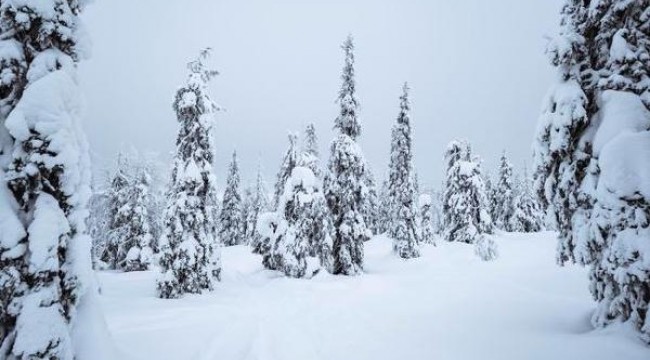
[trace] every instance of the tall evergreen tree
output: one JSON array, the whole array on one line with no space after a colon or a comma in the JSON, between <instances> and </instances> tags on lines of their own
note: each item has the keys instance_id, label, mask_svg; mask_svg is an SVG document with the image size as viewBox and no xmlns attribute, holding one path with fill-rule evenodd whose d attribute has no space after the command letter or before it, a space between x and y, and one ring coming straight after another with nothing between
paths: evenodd
<instances>
[{"instance_id":1,"label":"tall evergreen tree","mask_svg":"<svg viewBox=\"0 0 650 360\"><path fill-rule=\"evenodd\" d=\"M106 242L101 250L99 258L106 268L113 270L123 268L124 262L126 258L126 253L128 250L121 247L127 233L126 229L129 224L129 217L120 216L120 209L126 206L130 199L129 191L131 184L130 174L131 168L130 160L124 153L120 153L118 156L116 169L109 186L109 191L107 195L107 214Z\"/></svg>"},{"instance_id":2,"label":"tall evergreen tree","mask_svg":"<svg viewBox=\"0 0 650 360\"><path fill-rule=\"evenodd\" d=\"M513 180L513 171L512 167L504 151L500 159L498 175L498 180L494 192L494 212L495 218L493 218L494 224L497 228L506 231L513 231L511 227L513 217L515 210L514 203L514 199L516 195Z\"/></svg>"},{"instance_id":3,"label":"tall evergreen tree","mask_svg":"<svg viewBox=\"0 0 650 360\"><path fill-rule=\"evenodd\" d=\"M400 97L400 111L396 123L393 128L392 133L391 158L390 157L388 192L391 218L389 223L388 234L393 240L393 251L402 258L410 258L419 257L419 225L416 218L417 206L415 202L415 191L412 146L412 136L409 111L410 105L408 94L409 89L406 82L403 87L403 93Z\"/></svg>"},{"instance_id":4,"label":"tall evergreen tree","mask_svg":"<svg viewBox=\"0 0 650 360\"><path fill-rule=\"evenodd\" d=\"M90 164L87 144L81 128L81 91L77 80L76 65L85 55L83 41L86 37L79 16L88 1L30 1L2 0L0 6L0 193L0 288L0 359L86 359L91 355L80 353L75 347L73 326L85 326L95 330L98 326L89 326L86 309L92 308L91 299L97 295L90 271L90 240L86 231L87 203L90 196ZM107 358L99 349L96 358Z\"/></svg>"},{"instance_id":5,"label":"tall evergreen tree","mask_svg":"<svg viewBox=\"0 0 650 360\"><path fill-rule=\"evenodd\" d=\"M361 273L363 269L363 244L370 236L364 220L364 214L362 194L366 194L366 182L367 178L365 160L362 151L356 141L361 134L361 126L358 117L358 102L355 96L353 41L350 35L342 46L345 54L345 63L342 76L342 84L338 98L340 112L335 121L335 127L339 134L334 140L331 146L328 170L324 182L326 200L332 217L334 229L333 252L333 273L338 274L352 275Z\"/></svg>"},{"instance_id":6,"label":"tall evergreen tree","mask_svg":"<svg viewBox=\"0 0 650 360\"><path fill-rule=\"evenodd\" d=\"M492 234L492 222L486 205L487 201L483 181L481 174L479 160L472 156L470 145L465 141L453 141L448 145L445 155L445 161L447 167L445 189L443 197L443 209L445 230L444 235L447 241L453 241L469 243L474 243L484 234Z\"/></svg>"},{"instance_id":7,"label":"tall evergreen tree","mask_svg":"<svg viewBox=\"0 0 650 360\"><path fill-rule=\"evenodd\" d=\"M180 127L176 143L176 150L168 195L168 203L164 216L165 227L160 243L160 267L161 273L157 281L158 295L162 298L175 298L187 293L199 293L203 290L212 289L214 280L219 278L220 270L220 250L216 235L216 220L213 216L211 196L214 192L216 181L213 171L214 146L212 132L214 125L214 113L219 109L207 93L207 82L218 73L206 67L205 62L209 56L209 49L202 50L199 57L188 65L190 72L186 83L177 91L173 105Z\"/></svg>"},{"instance_id":8,"label":"tall evergreen tree","mask_svg":"<svg viewBox=\"0 0 650 360\"><path fill-rule=\"evenodd\" d=\"M137 271L150 269L153 259L153 239L149 222L149 211L147 202L149 198L149 188L151 180L145 169L139 168L131 186L129 207L120 209L120 216L130 219L128 231L128 235L126 238L128 250L126 256L124 269L127 271Z\"/></svg>"},{"instance_id":9,"label":"tall evergreen tree","mask_svg":"<svg viewBox=\"0 0 650 360\"><path fill-rule=\"evenodd\" d=\"M593 73L590 67L589 50L586 35L591 32L591 23L588 18L588 4L583 0L569 0L562 9L560 34L549 46L547 50L552 64L558 69L558 82L549 92L544 102L544 110L540 120L534 148L535 168L535 188L546 210L553 215L559 231L558 260L560 264L576 260L583 261L574 257L575 242L572 224L587 223L592 205L591 197L581 189L581 184L590 172L591 143L582 139L589 124L588 112L593 112L594 82ZM584 259L586 263L592 260Z\"/></svg>"},{"instance_id":10,"label":"tall evergreen tree","mask_svg":"<svg viewBox=\"0 0 650 360\"><path fill-rule=\"evenodd\" d=\"M276 181L274 191L273 208L277 208L280 198L284 191L284 186L292 171L298 164L299 159L299 155L297 147L298 135L291 133L288 135L289 141L289 147L284 155L282 163L276 177Z\"/></svg>"},{"instance_id":11,"label":"tall evergreen tree","mask_svg":"<svg viewBox=\"0 0 650 360\"><path fill-rule=\"evenodd\" d=\"M648 72L650 68L649 42L650 24L647 10L650 6L649 0L570 0L562 7L560 32L549 48L552 63L558 70L558 81L547 97L535 144L536 189L559 231L558 259L560 263L576 262L590 267L591 292L599 304L592 321L597 327L613 322L628 321L637 327L646 341L650 342L650 323L647 319L650 288L650 271L646 260L650 255L647 245L650 195L644 190L645 175L641 175L648 163L632 155L650 146L648 131L650 127Z\"/></svg>"},{"instance_id":12,"label":"tall evergreen tree","mask_svg":"<svg viewBox=\"0 0 650 360\"><path fill-rule=\"evenodd\" d=\"M249 231L251 238L249 242L252 248L252 253L261 254L261 237L259 229L259 218L261 214L269 210L267 193L262 175L261 166L258 166L255 188L255 192L254 192L250 210L247 219Z\"/></svg>"},{"instance_id":13,"label":"tall evergreen tree","mask_svg":"<svg viewBox=\"0 0 650 360\"><path fill-rule=\"evenodd\" d=\"M237 161L236 152L233 152L232 159L230 164L226 187L224 192L223 199L219 221L219 237L222 243L226 246L230 246L242 244L244 240L243 233L242 199L240 193L239 187L240 182L239 167Z\"/></svg>"}]
</instances>

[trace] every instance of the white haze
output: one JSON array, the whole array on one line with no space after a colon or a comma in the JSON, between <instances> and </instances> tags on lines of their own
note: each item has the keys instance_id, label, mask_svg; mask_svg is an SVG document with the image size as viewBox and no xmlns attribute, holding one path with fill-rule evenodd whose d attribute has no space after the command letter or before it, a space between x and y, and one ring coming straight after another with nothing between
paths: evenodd
<instances>
[{"instance_id":1,"label":"white haze","mask_svg":"<svg viewBox=\"0 0 650 360\"><path fill-rule=\"evenodd\" d=\"M390 129L397 115L401 84L407 80L412 88L412 119L415 132L415 161L421 181L428 187L437 187L442 179L442 155L447 142L460 136L469 139L490 169L505 148L514 164L520 167L530 159L530 146L543 97L554 76L544 54L546 38L556 29L560 0L372 1L272 1L255 0L233 1L191 0L106 0L93 2L84 17L94 45L92 57L80 67L88 107L86 127L97 169L111 166L118 151L130 147L159 153L165 162L173 150L177 126L171 104L175 90L185 80L186 64L203 46L214 48L212 63L222 73L211 83L212 96L227 110L219 114L216 134L218 178L222 184L232 150L237 148L245 181L252 179L259 158L262 163L267 181L272 182L287 144L287 130L302 131L307 122L315 122L320 139L322 159L326 163L333 121L337 114L336 98L343 59L339 46L349 32L355 37L358 96L361 102L362 146L379 179L384 177L390 145Z\"/></svg>"}]
</instances>

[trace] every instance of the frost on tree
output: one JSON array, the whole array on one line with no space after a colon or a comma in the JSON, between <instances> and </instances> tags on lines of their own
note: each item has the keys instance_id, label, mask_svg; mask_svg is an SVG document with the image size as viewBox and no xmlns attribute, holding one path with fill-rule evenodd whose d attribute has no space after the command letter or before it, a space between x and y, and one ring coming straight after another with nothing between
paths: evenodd
<instances>
[{"instance_id":1,"label":"frost on tree","mask_svg":"<svg viewBox=\"0 0 650 360\"><path fill-rule=\"evenodd\" d=\"M420 215L420 238L422 243L436 245L435 240L434 231L434 227L433 212L432 207L433 205L431 196L427 194L423 194L419 196L418 203Z\"/></svg>"},{"instance_id":2,"label":"frost on tree","mask_svg":"<svg viewBox=\"0 0 650 360\"><path fill-rule=\"evenodd\" d=\"M446 179L443 197L444 236L447 241L452 241L468 243L474 243L484 234L492 234L492 223L487 206L487 201L479 160L472 156L470 145L465 141L452 141L448 146L445 154L446 172Z\"/></svg>"},{"instance_id":3,"label":"frost on tree","mask_svg":"<svg viewBox=\"0 0 650 360\"><path fill-rule=\"evenodd\" d=\"M289 143L289 147L284 155L282 163L276 177L276 181L274 191L273 208L276 209L279 203L279 200L284 191L284 186L291 173L298 163L299 157L297 146L298 136L295 134L291 133L288 135Z\"/></svg>"},{"instance_id":4,"label":"frost on tree","mask_svg":"<svg viewBox=\"0 0 650 360\"><path fill-rule=\"evenodd\" d=\"M339 132L331 146L327 173L324 180L325 197L330 211L334 228L333 233L333 273L349 275L360 274L363 270L363 244L370 236L370 232L366 226L364 218L364 203L363 194L367 193L367 173L366 162L360 147L356 141L361 134L361 126L358 117L358 103L355 94L353 43L352 38L348 37L342 47L345 53L345 63L342 76L342 83L338 98L340 112L335 121L335 129Z\"/></svg>"},{"instance_id":5,"label":"frost on tree","mask_svg":"<svg viewBox=\"0 0 650 360\"><path fill-rule=\"evenodd\" d=\"M91 326L87 309L94 308L96 289L91 275L90 240L86 232L87 202L90 196L90 165L86 140L81 128L82 101L76 74L76 64L85 54L79 15L86 1L28 1L2 0L0 4L0 189L0 316L0 359L88 359L92 357L75 340L79 336L78 329ZM94 358L104 358L108 356L101 353ZM97 334L83 334L93 339Z\"/></svg>"},{"instance_id":6,"label":"frost on tree","mask_svg":"<svg viewBox=\"0 0 650 360\"><path fill-rule=\"evenodd\" d=\"M552 63L558 70L558 80L547 97L545 110L540 120L535 147L536 187L545 205L554 216L559 232L558 260L562 263L573 261L590 267L591 293L599 304L592 321L595 326L624 321L640 330L644 340L650 343L650 322L647 317L650 290L648 232L649 206L647 159L649 119L649 71L650 67L648 10L649 0L606 0L588 1L568 1L562 11L560 32L549 48Z\"/></svg>"},{"instance_id":7,"label":"frost on tree","mask_svg":"<svg viewBox=\"0 0 650 360\"><path fill-rule=\"evenodd\" d=\"M226 186L224 192L223 199L219 221L219 240L226 246L230 246L242 244L244 240L243 233L242 201L240 191L240 183L239 166L237 161L236 152L234 152L230 163Z\"/></svg>"},{"instance_id":8,"label":"frost on tree","mask_svg":"<svg viewBox=\"0 0 650 360\"><path fill-rule=\"evenodd\" d=\"M408 95L408 85L404 84L403 93L400 97L400 111L396 123L393 127L392 133L391 154L389 166L389 173L388 192L390 211L390 218L388 228L388 234L393 240L393 251L402 258L412 258L420 256L419 247L419 236L420 231L417 217L416 188L415 190L412 145L412 135L409 112L410 106Z\"/></svg>"},{"instance_id":9,"label":"frost on tree","mask_svg":"<svg viewBox=\"0 0 650 360\"><path fill-rule=\"evenodd\" d=\"M190 72L186 83L177 91L173 104L180 127L176 143L176 149L168 194L168 202L164 217L164 229L159 243L160 250L159 263L161 272L157 280L158 295L162 298L175 298L187 293L199 293L204 290L212 289L213 283L220 276L220 245L217 240L212 198L216 184L213 168L214 145L213 141L214 113L219 109L207 94L207 82L218 73L206 67L205 62L209 55L209 50L203 50L197 59L188 65Z\"/></svg>"},{"instance_id":10,"label":"frost on tree","mask_svg":"<svg viewBox=\"0 0 650 360\"><path fill-rule=\"evenodd\" d=\"M512 218L515 212L514 203L514 199L516 195L513 180L513 171L512 166L509 161L504 152L500 159L497 182L495 185L493 194L494 198L493 221L496 228L506 231L513 231L512 226Z\"/></svg>"},{"instance_id":11,"label":"frost on tree","mask_svg":"<svg viewBox=\"0 0 650 360\"><path fill-rule=\"evenodd\" d=\"M263 264L270 269L283 271L288 277L304 277L307 273L307 260L310 255L319 258L321 266L331 272L332 264L331 248L332 250L331 225L324 197L318 181L312 171L305 167L295 167L285 185L285 190L280 199L278 210L274 213L266 213L260 219L263 236L263 246L267 249L264 253Z\"/></svg>"},{"instance_id":12,"label":"frost on tree","mask_svg":"<svg viewBox=\"0 0 650 360\"><path fill-rule=\"evenodd\" d=\"M249 229L249 233L251 237L249 240L253 253L257 254L261 254L261 235L259 229L259 218L261 214L267 211L269 206L267 194L261 170L261 166L258 166L255 189L247 217L247 228Z\"/></svg>"}]
</instances>

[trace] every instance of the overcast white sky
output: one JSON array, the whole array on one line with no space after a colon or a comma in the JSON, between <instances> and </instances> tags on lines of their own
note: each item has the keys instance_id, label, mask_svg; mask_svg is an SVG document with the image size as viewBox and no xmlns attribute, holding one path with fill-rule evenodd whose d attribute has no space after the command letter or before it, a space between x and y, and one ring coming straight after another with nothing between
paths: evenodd
<instances>
[{"instance_id":1,"label":"overcast white sky","mask_svg":"<svg viewBox=\"0 0 650 360\"><path fill-rule=\"evenodd\" d=\"M504 148L517 166L530 161L531 143L542 99L554 75L544 55L545 36L555 32L561 0L427 0L417 1L395 0L276 1L254 0L222 1L212 0L95 0L83 15L94 44L92 58L82 64L80 72L88 105L86 127L96 166L111 165L119 149L133 146L142 151L157 151L166 162L174 146L177 124L171 106L173 94L186 77L186 63L207 45L214 49L212 62L221 73L211 84L212 97L227 110L219 114L216 132L218 178L223 184L226 165L235 147L239 153L245 182L253 178L259 156L263 165L267 182L272 183L287 143L287 130L301 131L308 122L316 123L325 164L337 109L335 102L343 60L339 46L349 32L355 37L358 96L361 103L362 147L378 178L383 178L390 146L390 130L398 111L398 99L403 81L411 83L416 167L425 186L437 186L442 179L442 155L448 141L460 137L468 138L490 169Z\"/></svg>"}]
</instances>

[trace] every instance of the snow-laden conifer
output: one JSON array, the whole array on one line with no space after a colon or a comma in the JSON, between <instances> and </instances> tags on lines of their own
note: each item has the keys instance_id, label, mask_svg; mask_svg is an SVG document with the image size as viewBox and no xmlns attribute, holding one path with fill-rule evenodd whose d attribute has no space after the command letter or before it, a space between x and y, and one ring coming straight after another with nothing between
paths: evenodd
<instances>
[{"instance_id":1,"label":"snow-laden conifer","mask_svg":"<svg viewBox=\"0 0 650 360\"><path fill-rule=\"evenodd\" d=\"M219 221L219 240L226 246L231 246L241 244L245 241L243 235L244 228L242 208L242 200L240 192L240 183L239 166L237 161L236 152L233 152L232 159L230 163L226 185L224 192Z\"/></svg>"},{"instance_id":2,"label":"snow-laden conifer","mask_svg":"<svg viewBox=\"0 0 650 360\"><path fill-rule=\"evenodd\" d=\"M325 195L332 219L334 228L333 233L333 273L338 274L352 275L361 273L363 269L363 243L371 236L364 219L363 194L367 193L367 178L365 160L360 147L356 141L361 134L361 126L358 117L358 102L355 96L353 41L349 36L342 47L345 54L345 63L342 75L342 84L339 93L338 102L340 106L340 112L335 121L335 128L338 133L331 146L328 167L324 182Z\"/></svg>"},{"instance_id":3,"label":"snow-laden conifer","mask_svg":"<svg viewBox=\"0 0 650 360\"><path fill-rule=\"evenodd\" d=\"M298 165L298 161L300 160L299 151L297 147L298 136L293 133L289 133L288 137L289 141L289 146L283 158L281 166L277 173L274 191L273 208L277 208L280 198L284 191L284 186L294 168Z\"/></svg>"},{"instance_id":4,"label":"snow-laden conifer","mask_svg":"<svg viewBox=\"0 0 650 360\"><path fill-rule=\"evenodd\" d=\"M90 241L86 231L87 203L90 196L90 166L87 144L81 126L83 103L76 72L76 63L86 55L86 39L79 16L88 1L32 1L2 0L0 7L0 215L0 358L6 359L88 359L92 355L80 352L75 346L75 327L89 325L88 311L96 311L93 302L97 292L91 276ZM109 356L99 349L95 358L103 359Z\"/></svg>"},{"instance_id":5,"label":"snow-laden conifer","mask_svg":"<svg viewBox=\"0 0 650 360\"><path fill-rule=\"evenodd\" d=\"M557 68L558 78L545 102L545 109L540 119L535 146L536 188L559 233L558 257L559 263L574 262L590 266L591 293L599 304L592 321L596 327L625 320L639 329L644 339L650 343L650 323L647 319L650 268L646 263L650 255L647 244L650 195L646 190L647 160L637 155L650 146L648 132L650 128L648 72L650 68L648 10L649 0L610 0L586 1L572 0L566 2L561 15L561 30L549 48L552 64Z\"/></svg>"},{"instance_id":6,"label":"snow-laden conifer","mask_svg":"<svg viewBox=\"0 0 650 360\"><path fill-rule=\"evenodd\" d=\"M472 155L471 148L467 141L452 141L448 146L445 154L446 172L445 188L443 198L444 236L447 241L453 241L469 243L474 243L484 234L490 234L492 230L492 221L489 215L483 180L481 172L479 159Z\"/></svg>"},{"instance_id":7,"label":"snow-laden conifer","mask_svg":"<svg viewBox=\"0 0 650 360\"><path fill-rule=\"evenodd\" d=\"M518 193L514 199L515 210L510 222L511 222L510 227L511 231L524 232L537 232L542 230L544 226L544 218L538 202L536 196L534 196L531 185L531 181L526 170L525 169L523 178L520 183Z\"/></svg>"},{"instance_id":8,"label":"snow-laden conifer","mask_svg":"<svg viewBox=\"0 0 650 360\"><path fill-rule=\"evenodd\" d=\"M261 214L269 210L268 197L260 165L258 167L255 185L255 188L247 218L247 228L249 229L249 233L251 237L249 240L253 253L261 254L261 235L259 229L259 218Z\"/></svg>"},{"instance_id":9,"label":"snow-laden conifer","mask_svg":"<svg viewBox=\"0 0 650 360\"><path fill-rule=\"evenodd\" d=\"M388 227L388 234L393 240L393 251L402 258L408 258L419 257L419 243L420 229L417 217L416 188L415 190L412 145L412 134L410 120L410 104L408 94L409 89L406 82L403 87L403 92L400 98L400 109L396 124L393 127L392 133L391 154L389 166L388 194L390 207L390 219Z\"/></svg>"},{"instance_id":10,"label":"snow-laden conifer","mask_svg":"<svg viewBox=\"0 0 650 360\"><path fill-rule=\"evenodd\" d=\"M168 195L168 202L164 217L164 230L160 240L160 250L159 263L161 272L157 280L158 295L163 298L175 298L187 293L199 293L213 288L213 283L220 275L220 250L216 235L216 220L213 215L211 196L214 192L216 181L213 171L214 146L213 141L214 114L218 108L207 93L207 82L218 73L207 68L205 62L209 55L209 48L202 51L197 59L189 63L189 75L185 84L177 91L173 105L180 127L176 143L176 150Z\"/></svg>"},{"instance_id":11,"label":"snow-laden conifer","mask_svg":"<svg viewBox=\"0 0 650 360\"><path fill-rule=\"evenodd\" d=\"M515 212L514 201L516 194L513 176L513 169L504 151L500 159L496 184L493 191L494 201L494 208L493 213L495 217L493 219L494 225L499 229L506 231L512 231L512 218Z\"/></svg>"}]
</instances>

